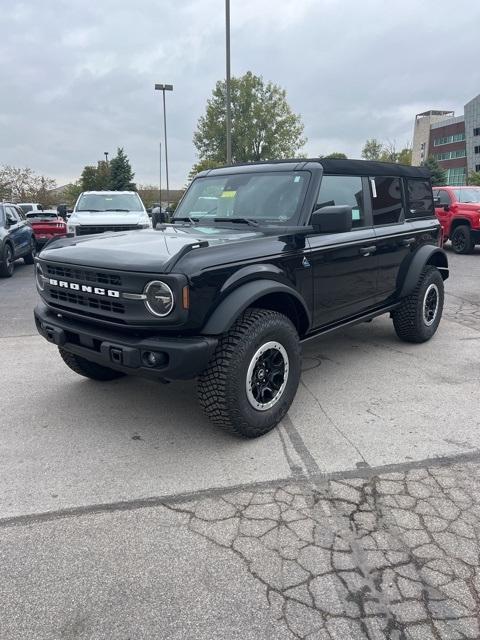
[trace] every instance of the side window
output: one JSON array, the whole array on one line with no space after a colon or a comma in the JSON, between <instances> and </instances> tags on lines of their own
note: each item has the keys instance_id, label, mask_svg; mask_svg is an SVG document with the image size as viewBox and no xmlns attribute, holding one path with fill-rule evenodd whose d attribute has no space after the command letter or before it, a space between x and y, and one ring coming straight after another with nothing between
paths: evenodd
<instances>
[{"instance_id":1,"label":"side window","mask_svg":"<svg viewBox=\"0 0 480 640\"><path fill-rule=\"evenodd\" d=\"M438 193L439 201L439 205L441 206L450 205L451 203L450 197L447 191L441 189Z\"/></svg>"},{"instance_id":2,"label":"side window","mask_svg":"<svg viewBox=\"0 0 480 640\"><path fill-rule=\"evenodd\" d=\"M19 221L25 221L26 219L24 214L20 207L16 206L14 208L18 218L21 220Z\"/></svg>"},{"instance_id":3,"label":"side window","mask_svg":"<svg viewBox=\"0 0 480 640\"><path fill-rule=\"evenodd\" d=\"M434 209L431 185L428 180L407 179L408 206L407 217L419 217L433 215L434 213Z\"/></svg>"},{"instance_id":4,"label":"side window","mask_svg":"<svg viewBox=\"0 0 480 640\"><path fill-rule=\"evenodd\" d=\"M6 206L5 208L6 212L6 217L9 221L11 223L15 224L19 222L19 217L14 208L10 206Z\"/></svg>"},{"instance_id":5,"label":"side window","mask_svg":"<svg viewBox=\"0 0 480 640\"><path fill-rule=\"evenodd\" d=\"M403 216L403 209L401 183L400 178L390 177L382 177L378 176L370 179L370 186L372 201L372 206L373 222L375 226L391 224L401 221Z\"/></svg>"},{"instance_id":6,"label":"side window","mask_svg":"<svg viewBox=\"0 0 480 640\"><path fill-rule=\"evenodd\" d=\"M324 175L322 180L317 202L316 209L320 209L327 206L347 205L352 207L352 227L362 227L365 223L365 216L362 183L361 177L357 176L340 176Z\"/></svg>"}]
</instances>

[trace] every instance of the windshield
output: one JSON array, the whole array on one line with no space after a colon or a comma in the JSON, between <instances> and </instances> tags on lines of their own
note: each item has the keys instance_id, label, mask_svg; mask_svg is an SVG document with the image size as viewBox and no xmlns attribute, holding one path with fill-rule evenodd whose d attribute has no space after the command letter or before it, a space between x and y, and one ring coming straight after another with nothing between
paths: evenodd
<instances>
[{"instance_id":1,"label":"windshield","mask_svg":"<svg viewBox=\"0 0 480 640\"><path fill-rule=\"evenodd\" d=\"M213 222L215 218L249 219L267 223L285 223L295 216L303 201L310 174L305 171L281 171L268 173L249 173L202 177L195 179L175 213L174 218L208 219Z\"/></svg>"},{"instance_id":2,"label":"windshield","mask_svg":"<svg viewBox=\"0 0 480 640\"><path fill-rule=\"evenodd\" d=\"M115 194L108 193L104 194L85 194L80 197L75 210L78 211L126 211L143 212L143 207L141 201L138 195L121 193Z\"/></svg>"},{"instance_id":3,"label":"windshield","mask_svg":"<svg viewBox=\"0 0 480 640\"><path fill-rule=\"evenodd\" d=\"M25 214L30 211L32 211L33 207L32 205L18 205Z\"/></svg>"},{"instance_id":4,"label":"windshield","mask_svg":"<svg viewBox=\"0 0 480 640\"><path fill-rule=\"evenodd\" d=\"M463 203L480 203L480 187L476 187L478 188L458 189L454 190L458 202Z\"/></svg>"}]
</instances>

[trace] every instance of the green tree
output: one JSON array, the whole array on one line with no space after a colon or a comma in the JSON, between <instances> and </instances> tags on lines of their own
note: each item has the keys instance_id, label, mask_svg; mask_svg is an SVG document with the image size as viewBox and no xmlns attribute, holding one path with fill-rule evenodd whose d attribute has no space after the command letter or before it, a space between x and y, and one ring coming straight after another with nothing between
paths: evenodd
<instances>
[{"instance_id":1,"label":"green tree","mask_svg":"<svg viewBox=\"0 0 480 640\"><path fill-rule=\"evenodd\" d=\"M467 184L470 185L476 186L480 186L480 172L470 172L467 179Z\"/></svg>"},{"instance_id":2,"label":"green tree","mask_svg":"<svg viewBox=\"0 0 480 640\"><path fill-rule=\"evenodd\" d=\"M78 181L68 184L64 190L62 199L63 199L65 203L71 207L73 207L80 194L83 190L82 185L80 179Z\"/></svg>"},{"instance_id":3,"label":"green tree","mask_svg":"<svg viewBox=\"0 0 480 640\"><path fill-rule=\"evenodd\" d=\"M96 190L111 190L111 185L110 164L104 160L103 161L99 161L96 170Z\"/></svg>"},{"instance_id":4,"label":"green tree","mask_svg":"<svg viewBox=\"0 0 480 640\"><path fill-rule=\"evenodd\" d=\"M86 165L83 170L80 178L81 190L84 191L92 191L97 190L97 170L96 166Z\"/></svg>"},{"instance_id":5,"label":"green tree","mask_svg":"<svg viewBox=\"0 0 480 640\"><path fill-rule=\"evenodd\" d=\"M324 156L321 155L320 158L331 159L347 159L347 155L341 152L333 152L329 154Z\"/></svg>"},{"instance_id":6,"label":"green tree","mask_svg":"<svg viewBox=\"0 0 480 640\"><path fill-rule=\"evenodd\" d=\"M203 171L210 169L218 168L220 166L225 163L214 160L209 159L201 160L193 165L188 175L188 183L192 181L197 174Z\"/></svg>"},{"instance_id":7,"label":"green tree","mask_svg":"<svg viewBox=\"0 0 480 640\"><path fill-rule=\"evenodd\" d=\"M397 158L397 162L401 164L407 165L411 165L412 161L412 149L410 146L406 146L408 147L405 147L398 153Z\"/></svg>"},{"instance_id":8,"label":"green tree","mask_svg":"<svg viewBox=\"0 0 480 640\"><path fill-rule=\"evenodd\" d=\"M110 161L110 188L113 190L136 190L136 185L132 182L135 174L132 170L129 160L123 149L123 148L118 147L116 156Z\"/></svg>"},{"instance_id":9,"label":"green tree","mask_svg":"<svg viewBox=\"0 0 480 640\"><path fill-rule=\"evenodd\" d=\"M36 174L33 170L27 167L23 168L14 167L9 165L4 165L0 167L0 199L11 200L15 202L29 201L38 202L46 206L50 206L52 196L49 192L56 187L56 183L54 179L41 175Z\"/></svg>"},{"instance_id":10,"label":"green tree","mask_svg":"<svg viewBox=\"0 0 480 640\"><path fill-rule=\"evenodd\" d=\"M292 157L302 148L306 141L303 137L304 127L300 116L292 111L286 99L286 91L271 82L265 83L262 77L256 76L249 71L241 77L232 77L231 82L232 148L232 162L245 162ZM226 157L226 81L218 81L207 104L205 115L200 117L193 139L200 161L209 160L224 164Z\"/></svg>"},{"instance_id":11,"label":"green tree","mask_svg":"<svg viewBox=\"0 0 480 640\"><path fill-rule=\"evenodd\" d=\"M362 150L361 155L363 159L368 160L381 160L382 156L384 152L384 146L378 139L372 138L367 140Z\"/></svg>"},{"instance_id":12,"label":"green tree","mask_svg":"<svg viewBox=\"0 0 480 640\"><path fill-rule=\"evenodd\" d=\"M426 161L421 164L426 167L430 169L431 175L431 181L433 186L438 186L445 185L446 181L446 173L444 169L440 166L436 159L431 155Z\"/></svg>"}]
</instances>

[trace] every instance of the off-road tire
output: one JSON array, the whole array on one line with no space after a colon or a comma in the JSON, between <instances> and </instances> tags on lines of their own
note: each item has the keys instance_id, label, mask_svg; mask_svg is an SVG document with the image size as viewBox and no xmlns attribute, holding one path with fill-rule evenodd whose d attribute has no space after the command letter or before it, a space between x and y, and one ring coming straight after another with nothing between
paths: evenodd
<instances>
[{"instance_id":1,"label":"off-road tire","mask_svg":"<svg viewBox=\"0 0 480 640\"><path fill-rule=\"evenodd\" d=\"M453 251L458 254L471 254L474 250L475 245L475 241L473 237L469 225L458 225L454 230L450 238Z\"/></svg>"},{"instance_id":2,"label":"off-road tire","mask_svg":"<svg viewBox=\"0 0 480 640\"><path fill-rule=\"evenodd\" d=\"M274 311L252 308L244 312L228 332L222 335L207 368L198 379L198 394L199 402L205 413L214 424L236 435L248 438L254 438L265 434L275 427L286 414L295 396L299 384L301 369L301 353L298 333L290 320L282 314ZM276 403L271 408L261 411L254 408L248 400L246 388L248 369L258 349L271 341L279 343L285 350L288 357L288 374L283 392Z\"/></svg>"},{"instance_id":3,"label":"off-road tire","mask_svg":"<svg viewBox=\"0 0 480 640\"><path fill-rule=\"evenodd\" d=\"M93 380L100 381L110 381L124 376L126 374L103 366L66 351L59 346L59 352L64 362L71 370L78 374Z\"/></svg>"},{"instance_id":4,"label":"off-road tire","mask_svg":"<svg viewBox=\"0 0 480 640\"><path fill-rule=\"evenodd\" d=\"M428 340L435 334L441 319L444 301L444 286L442 277L439 271L433 266L427 265L423 271L413 292L407 297L403 301L401 306L396 309L392 312L392 316L394 327L398 337L404 341L414 343L421 343ZM436 286L438 298L436 314L432 324L428 325L425 316L424 303L428 289L432 285Z\"/></svg>"},{"instance_id":5,"label":"off-road tire","mask_svg":"<svg viewBox=\"0 0 480 640\"><path fill-rule=\"evenodd\" d=\"M14 271L13 250L10 244L6 244L4 247L3 256L2 260L0 262L0 277L11 277Z\"/></svg>"},{"instance_id":6,"label":"off-road tire","mask_svg":"<svg viewBox=\"0 0 480 640\"><path fill-rule=\"evenodd\" d=\"M31 249L29 253L24 256L23 257L24 262L26 265L30 265L34 264L35 250L35 243L32 239Z\"/></svg>"}]
</instances>

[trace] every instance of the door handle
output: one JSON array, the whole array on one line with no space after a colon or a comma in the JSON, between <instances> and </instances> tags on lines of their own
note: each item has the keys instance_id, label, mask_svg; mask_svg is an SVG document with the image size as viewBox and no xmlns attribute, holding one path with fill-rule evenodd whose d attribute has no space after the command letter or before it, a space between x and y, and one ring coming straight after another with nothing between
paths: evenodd
<instances>
[{"instance_id":1,"label":"door handle","mask_svg":"<svg viewBox=\"0 0 480 640\"><path fill-rule=\"evenodd\" d=\"M409 246L415 242L415 238L406 238L408 239L403 239L399 241L399 244L402 246Z\"/></svg>"},{"instance_id":2,"label":"door handle","mask_svg":"<svg viewBox=\"0 0 480 640\"><path fill-rule=\"evenodd\" d=\"M370 255L376 251L377 249L376 245L371 245L373 246L361 247L359 250L360 254L366 257Z\"/></svg>"}]
</instances>

